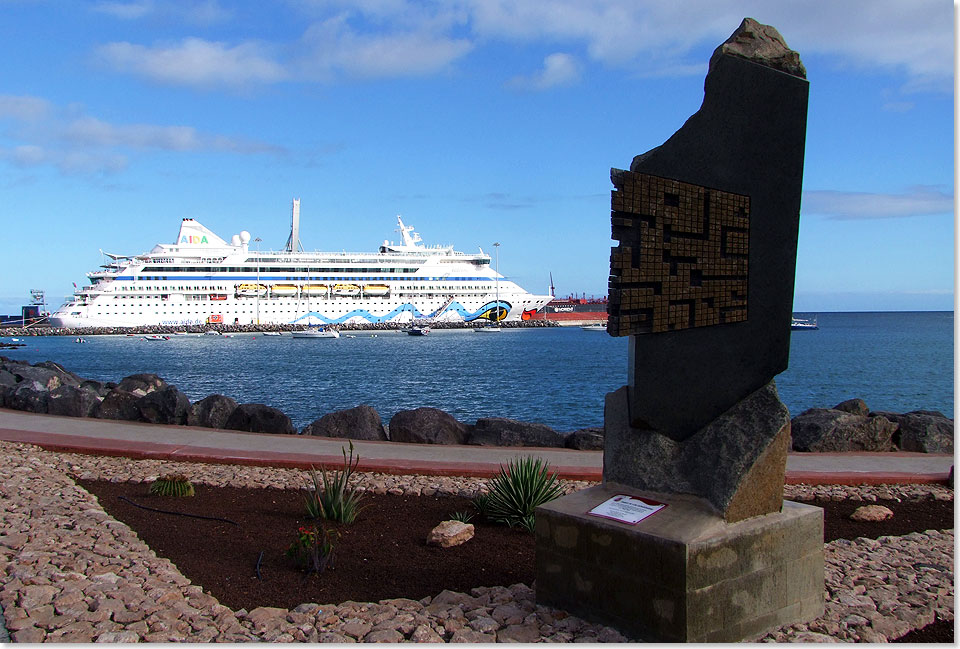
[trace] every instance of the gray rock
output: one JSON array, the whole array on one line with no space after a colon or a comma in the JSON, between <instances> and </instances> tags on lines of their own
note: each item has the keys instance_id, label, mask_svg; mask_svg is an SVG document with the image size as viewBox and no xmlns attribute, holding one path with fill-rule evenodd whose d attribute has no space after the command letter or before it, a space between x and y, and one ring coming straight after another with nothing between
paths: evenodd
<instances>
[{"instance_id":1,"label":"gray rock","mask_svg":"<svg viewBox=\"0 0 960 649\"><path fill-rule=\"evenodd\" d=\"M12 391L7 393L4 399L6 407L16 410L42 414L47 413L49 391L44 384L35 380L27 379L20 382Z\"/></svg>"},{"instance_id":2,"label":"gray rock","mask_svg":"<svg viewBox=\"0 0 960 649\"><path fill-rule=\"evenodd\" d=\"M16 376L4 368L0 368L0 386L15 387L18 382Z\"/></svg>"},{"instance_id":3,"label":"gray rock","mask_svg":"<svg viewBox=\"0 0 960 649\"><path fill-rule=\"evenodd\" d=\"M62 384L61 378L61 374L56 371L43 367L36 367L28 365L16 365L14 366L9 366L8 370L17 378L18 382L29 381L33 381L39 384L43 390L54 390Z\"/></svg>"},{"instance_id":4,"label":"gray rock","mask_svg":"<svg viewBox=\"0 0 960 649\"><path fill-rule=\"evenodd\" d=\"M467 436L466 426L444 411L434 408L422 407L414 410L400 411L391 418L389 425L390 440L396 442L435 444L464 444Z\"/></svg>"},{"instance_id":5,"label":"gray rock","mask_svg":"<svg viewBox=\"0 0 960 649\"><path fill-rule=\"evenodd\" d=\"M208 396L192 405L187 415L187 425L223 429L230 416L238 406L237 402L232 398L222 395L215 394Z\"/></svg>"},{"instance_id":6,"label":"gray rock","mask_svg":"<svg viewBox=\"0 0 960 649\"><path fill-rule=\"evenodd\" d=\"M240 404L231 414L225 423L224 428L238 431L282 434L298 434L290 418L280 410L261 404L252 403L250 404Z\"/></svg>"},{"instance_id":7,"label":"gray rock","mask_svg":"<svg viewBox=\"0 0 960 649\"><path fill-rule=\"evenodd\" d=\"M136 405L140 412L141 419L149 423L171 425L182 425L186 423L190 405L188 397L174 386L168 385L162 388L151 391L137 401Z\"/></svg>"},{"instance_id":8,"label":"gray rock","mask_svg":"<svg viewBox=\"0 0 960 649\"><path fill-rule=\"evenodd\" d=\"M472 445L502 446L564 447L564 438L552 428L543 424L523 422L506 418L479 418L467 442Z\"/></svg>"},{"instance_id":9,"label":"gray rock","mask_svg":"<svg viewBox=\"0 0 960 649\"><path fill-rule=\"evenodd\" d=\"M862 416L868 416L870 413L869 409L864 401L858 398L854 398L842 402L833 407L832 409Z\"/></svg>"},{"instance_id":10,"label":"gray rock","mask_svg":"<svg viewBox=\"0 0 960 649\"><path fill-rule=\"evenodd\" d=\"M119 388L122 390L133 392L139 396L143 396L153 391L161 389L167 386L167 382L155 374L143 373L128 376L122 379L119 384Z\"/></svg>"},{"instance_id":11,"label":"gray rock","mask_svg":"<svg viewBox=\"0 0 960 649\"><path fill-rule=\"evenodd\" d=\"M837 410L815 408L806 411L794 418L791 423L793 450L804 452L832 452L865 451L885 452L893 449L893 435L897 428L896 424L882 416L867 417Z\"/></svg>"},{"instance_id":12,"label":"gray rock","mask_svg":"<svg viewBox=\"0 0 960 649\"><path fill-rule=\"evenodd\" d=\"M118 384L113 382L103 382L89 379L85 379L80 383L79 388L88 389L96 392L99 396L104 397L114 388L118 387Z\"/></svg>"},{"instance_id":13,"label":"gray rock","mask_svg":"<svg viewBox=\"0 0 960 649\"><path fill-rule=\"evenodd\" d=\"M94 411L99 404L101 399L96 391L70 385L63 385L56 389L49 392L47 414L63 416L82 417L92 417Z\"/></svg>"},{"instance_id":14,"label":"gray rock","mask_svg":"<svg viewBox=\"0 0 960 649\"><path fill-rule=\"evenodd\" d=\"M107 394L99 404L94 408L93 416L97 418L130 421L140 421L140 412L136 404L141 396L118 387Z\"/></svg>"},{"instance_id":15,"label":"gray rock","mask_svg":"<svg viewBox=\"0 0 960 649\"><path fill-rule=\"evenodd\" d=\"M66 385L78 386L82 383L84 379L74 373L67 370L61 365L55 362L47 360L34 364L34 368L43 368L55 373L61 379L61 384Z\"/></svg>"},{"instance_id":16,"label":"gray rock","mask_svg":"<svg viewBox=\"0 0 960 649\"><path fill-rule=\"evenodd\" d=\"M715 59L725 54L744 58L750 61L776 69L798 77L806 78L806 70L797 52L790 49L776 28L769 25L764 25L751 18L744 18L737 30L722 44L714 52L710 61L710 67L713 67Z\"/></svg>"},{"instance_id":17,"label":"gray rock","mask_svg":"<svg viewBox=\"0 0 960 649\"><path fill-rule=\"evenodd\" d=\"M906 451L933 453L953 453L954 422L938 412L932 411L913 411L896 417L899 425L900 449Z\"/></svg>"},{"instance_id":18,"label":"gray rock","mask_svg":"<svg viewBox=\"0 0 960 649\"><path fill-rule=\"evenodd\" d=\"M375 441L384 441L388 439L380 416L376 409L368 405L360 405L356 407L326 414L305 427L301 434L305 435Z\"/></svg>"},{"instance_id":19,"label":"gray rock","mask_svg":"<svg viewBox=\"0 0 960 649\"><path fill-rule=\"evenodd\" d=\"M595 427L575 430L564 437L564 447L579 450L603 450L604 446L604 441L603 428Z\"/></svg>"}]
</instances>

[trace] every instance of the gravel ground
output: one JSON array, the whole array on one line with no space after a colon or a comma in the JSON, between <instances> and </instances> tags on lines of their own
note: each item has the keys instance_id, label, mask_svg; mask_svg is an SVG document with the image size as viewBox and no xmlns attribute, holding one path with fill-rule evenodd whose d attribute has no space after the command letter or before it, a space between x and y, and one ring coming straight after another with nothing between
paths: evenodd
<instances>
[{"instance_id":1,"label":"gravel ground","mask_svg":"<svg viewBox=\"0 0 960 649\"><path fill-rule=\"evenodd\" d=\"M614 630L535 604L534 594L526 585L474 589L469 593L443 592L420 601L400 599L375 603L303 604L292 610L263 607L250 611L229 609L191 583L167 560L158 557L125 525L109 517L90 494L78 486L71 477L143 482L168 473L184 473L197 484L292 488L304 486L305 472L285 469L140 460L48 452L27 444L0 443L0 607L13 642L70 641L128 642L139 641L358 641L481 642L485 641L620 642L627 640ZM953 530L826 543L825 614L813 622L785 627L763 637L761 641L839 641L882 642L940 619L953 619ZM865 500L932 498L953 500L952 490L936 485L827 486L787 485L784 497L803 501L821 497ZM487 479L357 474L360 487L374 492L423 495L453 494L469 497L486 490ZM585 482L564 482L567 492L591 485Z\"/></svg>"}]
</instances>

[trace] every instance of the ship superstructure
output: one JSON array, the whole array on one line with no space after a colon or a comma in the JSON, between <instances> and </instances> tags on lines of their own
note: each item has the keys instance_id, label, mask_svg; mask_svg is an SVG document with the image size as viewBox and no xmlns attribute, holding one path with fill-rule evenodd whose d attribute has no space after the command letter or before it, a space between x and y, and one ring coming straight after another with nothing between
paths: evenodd
<instances>
[{"instance_id":1,"label":"ship superstructure","mask_svg":"<svg viewBox=\"0 0 960 649\"><path fill-rule=\"evenodd\" d=\"M251 235L245 230L226 241L194 219L183 219L175 244L158 244L148 253L132 256L106 254L109 259L100 270L88 273L90 284L82 287L50 317L51 325L63 327L131 327L147 325L257 324L324 324L435 321L502 321L527 319L551 299L550 295L533 295L490 268L491 257L481 250L473 254L454 251L453 246L424 246L419 235L397 215L400 243L384 241L377 252L303 252L299 240L299 200L294 201L290 239L283 251L251 251Z\"/></svg>"}]
</instances>

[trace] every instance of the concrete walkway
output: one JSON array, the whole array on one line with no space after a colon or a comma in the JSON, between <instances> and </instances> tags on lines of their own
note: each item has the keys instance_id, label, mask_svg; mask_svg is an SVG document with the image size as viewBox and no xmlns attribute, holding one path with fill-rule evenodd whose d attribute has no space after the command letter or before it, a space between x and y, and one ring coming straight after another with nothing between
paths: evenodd
<instances>
[{"instance_id":1,"label":"concrete walkway","mask_svg":"<svg viewBox=\"0 0 960 649\"><path fill-rule=\"evenodd\" d=\"M0 409L0 440L35 444L47 449L128 457L299 468L343 463L342 450L348 440L239 432L214 429L43 415ZM400 474L449 475L483 477L495 475L501 466L511 459L528 455L542 457L562 478L600 481L602 473L603 452L562 449L431 445L354 441L355 454L360 456L360 471ZM787 465L787 482L814 484L861 484L946 482L954 460L952 455L896 452L892 453L790 453Z\"/></svg>"}]
</instances>

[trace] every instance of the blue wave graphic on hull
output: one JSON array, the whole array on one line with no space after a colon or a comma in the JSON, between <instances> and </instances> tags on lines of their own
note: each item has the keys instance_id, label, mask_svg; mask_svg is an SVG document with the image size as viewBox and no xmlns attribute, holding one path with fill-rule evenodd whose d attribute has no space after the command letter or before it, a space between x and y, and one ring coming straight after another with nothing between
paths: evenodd
<instances>
[{"instance_id":1,"label":"blue wave graphic on hull","mask_svg":"<svg viewBox=\"0 0 960 649\"><path fill-rule=\"evenodd\" d=\"M390 322L403 312L410 312L414 319L421 319L435 316L436 311L429 314L422 313L412 304L406 303L382 316L376 316L364 309L355 310L336 318L331 318L316 311L312 311L292 320L290 324L295 324L312 317L317 319L326 324L341 324L352 318L360 317L370 323ZM457 312L465 322L470 322L498 306L497 302L493 301L486 304L476 311L468 311L460 302L454 301L442 313ZM508 312L512 305L501 300L499 304L499 308Z\"/></svg>"}]
</instances>

